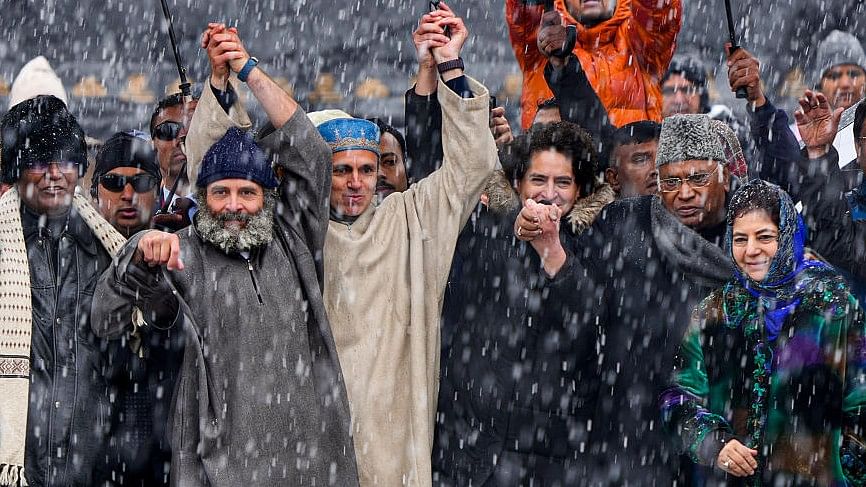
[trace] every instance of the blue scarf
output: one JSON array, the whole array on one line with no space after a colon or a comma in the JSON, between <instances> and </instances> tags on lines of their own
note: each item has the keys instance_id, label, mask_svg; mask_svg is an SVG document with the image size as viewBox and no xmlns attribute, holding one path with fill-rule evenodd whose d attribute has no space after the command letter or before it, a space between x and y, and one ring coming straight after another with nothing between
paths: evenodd
<instances>
[{"instance_id":1,"label":"blue scarf","mask_svg":"<svg viewBox=\"0 0 866 487\"><path fill-rule=\"evenodd\" d=\"M809 269L826 268L826 265L818 261L805 259L804 250L807 230L790 197L777 186L758 180L752 180L741 187L737 192L748 191L757 185L764 185L776 191L779 196L780 204L778 249L772 261L767 275L759 282L752 280L734 264L734 279L725 286L726 295L736 294L734 287L743 287L751 298L737 306L726 307L725 311L727 322L735 326L741 325L742 319L757 311L761 311L768 340L772 342L776 339L787 316L793 313L802 300L802 289L807 287L811 280L803 271ZM731 260L735 262L733 255L732 240L733 221L729 221L726 237L726 246Z\"/></svg>"},{"instance_id":2,"label":"blue scarf","mask_svg":"<svg viewBox=\"0 0 866 487\"><path fill-rule=\"evenodd\" d=\"M858 187L848 193L847 197L853 221L862 221L866 220L866 178Z\"/></svg>"}]
</instances>

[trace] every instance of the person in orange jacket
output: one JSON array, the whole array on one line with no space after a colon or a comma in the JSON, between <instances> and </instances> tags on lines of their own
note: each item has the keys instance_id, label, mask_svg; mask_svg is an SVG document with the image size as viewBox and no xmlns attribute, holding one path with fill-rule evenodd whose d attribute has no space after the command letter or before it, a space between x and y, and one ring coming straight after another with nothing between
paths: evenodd
<instances>
[{"instance_id":1,"label":"person in orange jacket","mask_svg":"<svg viewBox=\"0 0 866 487\"><path fill-rule=\"evenodd\" d=\"M661 121L661 82L675 49L677 35L681 26L682 0L572 0L554 0L554 7L566 25L574 25L576 29L576 42L572 52L577 57L590 82L607 110L611 123L617 127L639 120ZM537 46L544 8L538 0L506 0L506 18L513 50L523 73L522 114L521 122L524 129L531 125L538 105L553 96L544 78L544 69L550 52L544 53Z\"/></svg>"}]
</instances>

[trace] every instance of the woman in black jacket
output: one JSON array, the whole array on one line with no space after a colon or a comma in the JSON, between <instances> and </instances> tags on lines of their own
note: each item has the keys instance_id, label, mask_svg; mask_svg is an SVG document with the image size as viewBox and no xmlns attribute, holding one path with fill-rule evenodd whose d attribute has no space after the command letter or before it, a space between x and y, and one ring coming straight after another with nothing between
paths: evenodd
<instances>
[{"instance_id":1,"label":"woman in black jacket","mask_svg":"<svg viewBox=\"0 0 866 487\"><path fill-rule=\"evenodd\" d=\"M486 187L487 204L478 208L459 239L443 311L443 338L442 373L433 460L435 485L579 485L588 465L585 455L590 439L589 419L594 411L597 379L596 329L591 310L596 287L583 276L576 259L568 259L568 268L561 267L566 260L564 240L574 238L614 196L607 185L592 193L596 160L590 137L574 124L562 122L536 127L501 150L504 171L493 176ZM543 215L546 237L529 244L516 241L512 229L517 210L525 203Z\"/></svg>"}]
</instances>

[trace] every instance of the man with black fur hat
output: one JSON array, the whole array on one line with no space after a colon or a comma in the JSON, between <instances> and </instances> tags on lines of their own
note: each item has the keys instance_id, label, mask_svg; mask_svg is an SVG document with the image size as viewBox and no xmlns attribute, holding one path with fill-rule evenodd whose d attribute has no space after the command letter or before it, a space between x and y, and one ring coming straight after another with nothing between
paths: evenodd
<instances>
[{"instance_id":1,"label":"man with black fur hat","mask_svg":"<svg viewBox=\"0 0 866 487\"><path fill-rule=\"evenodd\" d=\"M107 140L97 153L95 169L92 176L91 195L101 215L127 238L144 229L149 228L155 205L161 179L160 169L150 142L144 133L136 131L117 132Z\"/></svg>"},{"instance_id":2,"label":"man with black fur hat","mask_svg":"<svg viewBox=\"0 0 866 487\"><path fill-rule=\"evenodd\" d=\"M0 393L0 485L101 485L110 478L106 449L110 412L109 389L112 367L122 349L102 342L90 330L90 306L98 276L108 267L115 252L121 247L125 239L93 209L85 197L74 192L87 164L84 133L61 99L42 95L22 102L10 109L0 124L2 139L3 181L13 187L0 198Z\"/></svg>"},{"instance_id":3,"label":"man with black fur hat","mask_svg":"<svg viewBox=\"0 0 866 487\"><path fill-rule=\"evenodd\" d=\"M93 324L98 334L117 338L130 328L130 317L140 309L147 324L160 327L175 326L187 336L184 357L173 405L171 484L189 486L284 485L358 485L346 390L321 292L321 254L327 228L331 152L297 103L258 67L249 74L249 87L268 114L269 122L256 139L235 126L228 129L204 154L195 179L199 209L191 226L174 234L154 230L135 234L97 286ZM213 63L209 90L227 89L228 62ZM226 27L214 25L208 33L219 38L230 35ZM203 97L202 104L217 103L212 90ZM285 177L278 181L270 163ZM241 71L235 62L231 70Z\"/></svg>"}]
</instances>

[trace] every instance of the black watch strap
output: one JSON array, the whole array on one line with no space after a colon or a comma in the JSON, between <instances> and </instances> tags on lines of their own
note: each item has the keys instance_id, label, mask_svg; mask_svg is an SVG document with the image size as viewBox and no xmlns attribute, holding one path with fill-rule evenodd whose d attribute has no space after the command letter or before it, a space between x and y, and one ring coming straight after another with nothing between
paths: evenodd
<instances>
[{"instance_id":1,"label":"black watch strap","mask_svg":"<svg viewBox=\"0 0 866 487\"><path fill-rule=\"evenodd\" d=\"M450 70L455 69L464 69L464 63L461 57L457 57L459 58L439 63L437 65L437 71L441 74Z\"/></svg>"}]
</instances>

